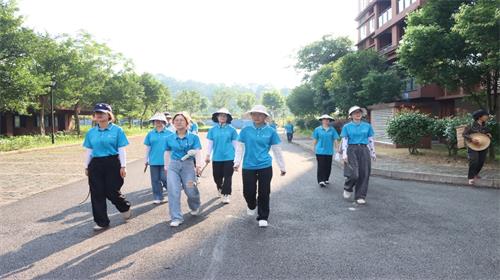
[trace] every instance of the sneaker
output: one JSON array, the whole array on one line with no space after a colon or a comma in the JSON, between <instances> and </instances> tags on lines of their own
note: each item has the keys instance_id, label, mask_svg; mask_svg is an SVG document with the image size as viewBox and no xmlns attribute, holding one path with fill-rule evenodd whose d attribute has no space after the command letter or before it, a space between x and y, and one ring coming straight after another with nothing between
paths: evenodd
<instances>
[{"instance_id":1,"label":"sneaker","mask_svg":"<svg viewBox=\"0 0 500 280\"><path fill-rule=\"evenodd\" d=\"M171 228L172 227L177 227L182 224L182 221L176 220L172 221L170 223Z\"/></svg>"},{"instance_id":2,"label":"sneaker","mask_svg":"<svg viewBox=\"0 0 500 280\"><path fill-rule=\"evenodd\" d=\"M196 216L200 215L201 211L201 207L197 208L199 209L193 210L189 213L194 216Z\"/></svg>"},{"instance_id":3,"label":"sneaker","mask_svg":"<svg viewBox=\"0 0 500 280\"><path fill-rule=\"evenodd\" d=\"M361 198L360 198L356 200L356 203L360 205L362 205L366 204L366 203L365 199Z\"/></svg>"},{"instance_id":4,"label":"sneaker","mask_svg":"<svg viewBox=\"0 0 500 280\"><path fill-rule=\"evenodd\" d=\"M229 204L230 202L230 195L224 195L222 198L222 203L225 204Z\"/></svg>"},{"instance_id":5,"label":"sneaker","mask_svg":"<svg viewBox=\"0 0 500 280\"><path fill-rule=\"evenodd\" d=\"M110 226L101 227L103 226L95 225L93 228L94 231L101 231L106 229Z\"/></svg>"},{"instance_id":6,"label":"sneaker","mask_svg":"<svg viewBox=\"0 0 500 280\"><path fill-rule=\"evenodd\" d=\"M260 220L258 221L259 227L264 228L264 227L268 227L268 223L267 220Z\"/></svg>"},{"instance_id":7,"label":"sneaker","mask_svg":"<svg viewBox=\"0 0 500 280\"><path fill-rule=\"evenodd\" d=\"M257 208L253 209L251 209L247 208L247 215L252 216L256 214L257 210Z\"/></svg>"},{"instance_id":8,"label":"sneaker","mask_svg":"<svg viewBox=\"0 0 500 280\"><path fill-rule=\"evenodd\" d=\"M326 186L325 182L319 182L319 186L322 187L326 187Z\"/></svg>"},{"instance_id":9,"label":"sneaker","mask_svg":"<svg viewBox=\"0 0 500 280\"><path fill-rule=\"evenodd\" d=\"M343 196L345 199L349 199L351 197L352 193L353 192L349 192L345 190L343 192Z\"/></svg>"},{"instance_id":10,"label":"sneaker","mask_svg":"<svg viewBox=\"0 0 500 280\"><path fill-rule=\"evenodd\" d=\"M161 203L167 203L168 201L168 197L164 197L161 201Z\"/></svg>"},{"instance_id":11,"label":"sneaker","mask_svg":"<svg viewBox=\"0 0 500 280\"><path fill-rule=\"evenodd\" d=\"M154 204L156 205L161 204L162 201L160 200L154 200L153 203Z\"/></svg>"},{"instance_id":12,"label":"sneaker","mask_svg":"<svg viewBox=\"0 0 500 280\"><path fill-rule=\"evenodd\" d=\"M121 212L122 217L126 220L130 219L131 217L131 215L132 213L130 208L129 210L125 212Z\"/></svg>"},{"instance_id":13,"label":"sneaker","mask_svg":"<svg viewBox=\"0 0 500 280\"><path fill-rule=\"evenodd\" d=\"M218 189L218 198L221 198L222 196L222 190L220 189Z\"/></svg>"},{"instance_id":14,"label":"sneaker","mask_svg":"<svg viewBox=\"0 0 500 280\"><path fill-rule=\"evenodd\" d=\"M328 181L323 182L327 185L329 185L331 183Z\"/></svg>"}]
</instances>

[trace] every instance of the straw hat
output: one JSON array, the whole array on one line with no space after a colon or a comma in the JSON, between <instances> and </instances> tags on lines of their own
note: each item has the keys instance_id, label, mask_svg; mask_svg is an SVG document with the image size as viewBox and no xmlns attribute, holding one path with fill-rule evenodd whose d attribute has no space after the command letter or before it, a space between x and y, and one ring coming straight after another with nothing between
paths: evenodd
<instances>
[{"instance_id":1,"label":"straw hat","mask_svg":"<svg viewBox=\"0 0 500 280\"><path fill-rule=\"evenodd\" d=\"M352 107L348 110L348 114L349 116L354 112L358 110L361 110L364 117L365 116L367 115L367 110L364 108L362 108L358 106L354 106Z\"/></svg>"},{"instance_id":2,"label":"straw hat","mask_svg":"<svg viewBox=\"0 0 500 280\"><path fill-rule=\"evenodd\" d=\"M167 120L164 114L162 113L157 113L153 115L150 119L150 121L154 121L157 120L161 121L165 123L167 123Z\"/></svg>"},{"instance_id":3,"label":"straw hat","mask_svg":"<svg viewBox=\"0 0 500 280\"><path fill-rule=\"evenodd\" d=\"M473 139L477 139L479 142L479 144L476 144L471 141L466 141L467 146L471 149L475 151L482 151L488 148L490 144L491 140L490 139L487 135L480 133L473 133L469 135Z\"/></svg>"},{"instance_id":4,"label":"straw hat","mask_svg":"<svg viewBox=\"0 0 500 280\"><path fill-rule=\"evenodd\" d=\"M328 119L332 121L334 121L334 118L327 114L325 114L321 116L317 119L320 121L323 119Z\"/></svg>"},{"instance_id":5,"label":"straw hat","mask_svg":"<svg viewBox=\"0 0 500 280\"><path fill-rule=\"evenodd\" d=\"M270 115L267 111L266 107L262 105L254 105L251 110L246 113L250 113L248 114L256 113L260 113L264 114L268 117L270 117Z\"/></svg>"},{"instance_id":6,"label":"straw hat","mask_svg":"<svg viewBox=\"0 0 500 280\"><path fill-rule=\"evenodd\" d=\"M212 121L216 123L218 123L218 115L222 113L227 115L227 121L226 121L228 124L231 123L232 119L233 119L231 113L225 108L221 108L212 114Z\"/></svg>"}]
</instances>

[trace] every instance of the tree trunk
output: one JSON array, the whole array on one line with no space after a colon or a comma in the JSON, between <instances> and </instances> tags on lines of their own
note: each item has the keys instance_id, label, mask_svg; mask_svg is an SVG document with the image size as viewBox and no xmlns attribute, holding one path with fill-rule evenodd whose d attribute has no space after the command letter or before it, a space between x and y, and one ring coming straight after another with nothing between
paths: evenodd
<instances>
[{"instance_id":1,"label":"tree trunk","mask_svg":"<svg viewBox=\"0 0 500 280\"><path fill-rule=\"evenodd\" d=\"M74 106L74 113L75 129L77 133L77 134L79 137L81 133L79 120L79 114L81 109L80 106L80 102L77 102Z\"/></svg>"},{"instance_id":2,"label":"tree trunk","mask_svg":"<svg viewBox=\"0 0 500 280\"><path fill-rule=\"evenodd\" d=\"M129 122L129 128L133 127L132 126L132 117L130 117L128 118Z\"/></svg>"},{"instance_id":3,"label":"tree trunk","mask_svg":"<svg viewBox=\"0 0 500 280\"><path fill-rule=\"evenodd\" d=\"M44 136L46 135L45 130L45 105L47 96L40 96L40 100L41 108L39 112L40 122L39 127L40 125L40 133L43 137Z\"/></svg>"},{"instance_id":4,"label":"tree trunk","mask_svg":"<svg viewBox=\"0 0 500 280\"><path fill-rule=\"evenodd\" d=\"M499 104L500 100L498 93L498 86L499 72L500 71L496 70L493 76L492 85L493 94L492 95L492 106L490 112L490 114L494 113L497 127L500 126L500 108ZM491 161L495 160L495 147L494 145L490 145L489 154L489 158ZM498 139L499 135L494 135L492 136Z\"/></svg>"},{"instance_id":5,"label":"tree trunk","mask_svg":"<svg viewBox=\"0 0 500 280\"><path fill-rule=\"evenodd\" d=\"M143 126L143 123L144 117L147 111L148 107L148 105L145 105L145 107L140 119L140 127L142 130Z\"/></svg>"}]
</instances>

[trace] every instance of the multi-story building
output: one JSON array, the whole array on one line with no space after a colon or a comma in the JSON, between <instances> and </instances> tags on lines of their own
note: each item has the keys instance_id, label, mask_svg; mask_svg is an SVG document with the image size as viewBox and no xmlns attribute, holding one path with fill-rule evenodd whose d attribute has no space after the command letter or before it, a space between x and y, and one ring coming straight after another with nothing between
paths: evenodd
<instances>
[{"instance_id":1,"label":"multi-story building","mask_svg":"<svg viewBox=\"0 0 500 280\"><path fill-rule=\"evenodd\" d=\"M408 14L425 4L426 0L359 0L359 13L356 19L358 23L358 41L356 45L360 50L367 49L373 49L385 55L389 64L394 63L397 59L396 51L401 40L405 32L406 25L405 20ZM370 119L378 136L376 141L391 144L391 140L385 135L385 130L387 122L401 106L406 106L415 107L422 111L440 117L454 115L460 111L470 109L462 100L464 96L463 91L453 92L449 92L435 85L419 85L415 83L414 79L406 79L406 86L399 99L392 103L374 105L370 107ZM423 144L423 146L430 146L430 139Z\"/></svg>"}]
</instances>

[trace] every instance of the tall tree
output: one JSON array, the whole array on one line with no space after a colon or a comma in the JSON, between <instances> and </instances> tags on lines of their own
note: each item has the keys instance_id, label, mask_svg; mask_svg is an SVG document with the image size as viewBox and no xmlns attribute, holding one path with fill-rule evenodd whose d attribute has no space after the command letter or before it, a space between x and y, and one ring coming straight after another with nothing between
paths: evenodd
<instances>
[{"instance_id":1,"label":"tall tree","mask_svg":"<svg viewBox=\"0 0 500 280\"><path fill-rule=\"evenodd\" d=\"M200 112L202 109L203 101L200 93L196 91L182 91L176 95L174 101L174 106L177 111L186 111L190 114L192 114L196 112Z\"/></svg>"},{"instance_id":2,"label":"tall tree","mask_svg":"<svg viewBox=\"0 0 500 280\"><path fill-rule=\"evenodd\" d=\"M211 104L214 109L218 109L223 107L226 108L231 109L230 106L235 94L228 88L220 88L215 91L213 95L211 100Z\"/></svg>"},{"instance_id":3,"label":"tall tree","mask_svg":"<svg viewBox=\"0 0 500 280\"><path fill-rule=\"evenodd\" d=\"M267 107L270 111L272 115L272 117L277 117L277 113L283 109L284 109L285 105L285 101L283 97L278 91L274 90L270 91L268 91L263 94L262 99L262 104Z\"/></svg>"},{"instance_id":4,"label":"tall tree","mask_svg":"<svg viewBox=\"0 0 500 280\"><path fill-rule=\"evenodd\" d=\"M151 74L145 73L141 75L140 82L144 89L143 110L140 120L140 125L141 127L147 113L151 113L154 112L162 107L166 109L166 103L163 107L161 103L165 100L168 100L169 95L168 89L161 83Z\"/></svg>"},{"instance_id":5,"label":"tall tree","mask_svg":"<svg viewBox=\"0 0 500 280\"><path fill-rule=\"evenodd\" d=\"M315 96L315 92L307 82L293 89L290 95L286 98L286 103L291 113L299 117L311 116L317 113L317 108L314 104L313 100Z\"/></svg>"},{"instance_id":6,"label":"tall tree","mask_svg":"<svg viewBox=\"0 0 500 280\"><path fill-rule=\"evenodd\" d=\"M255 94L251 93L242 93L237 96L237 104L240 109L245 112L249 111L254 104L255 106L256 100Z\"/></svg>"}]
</instances>

